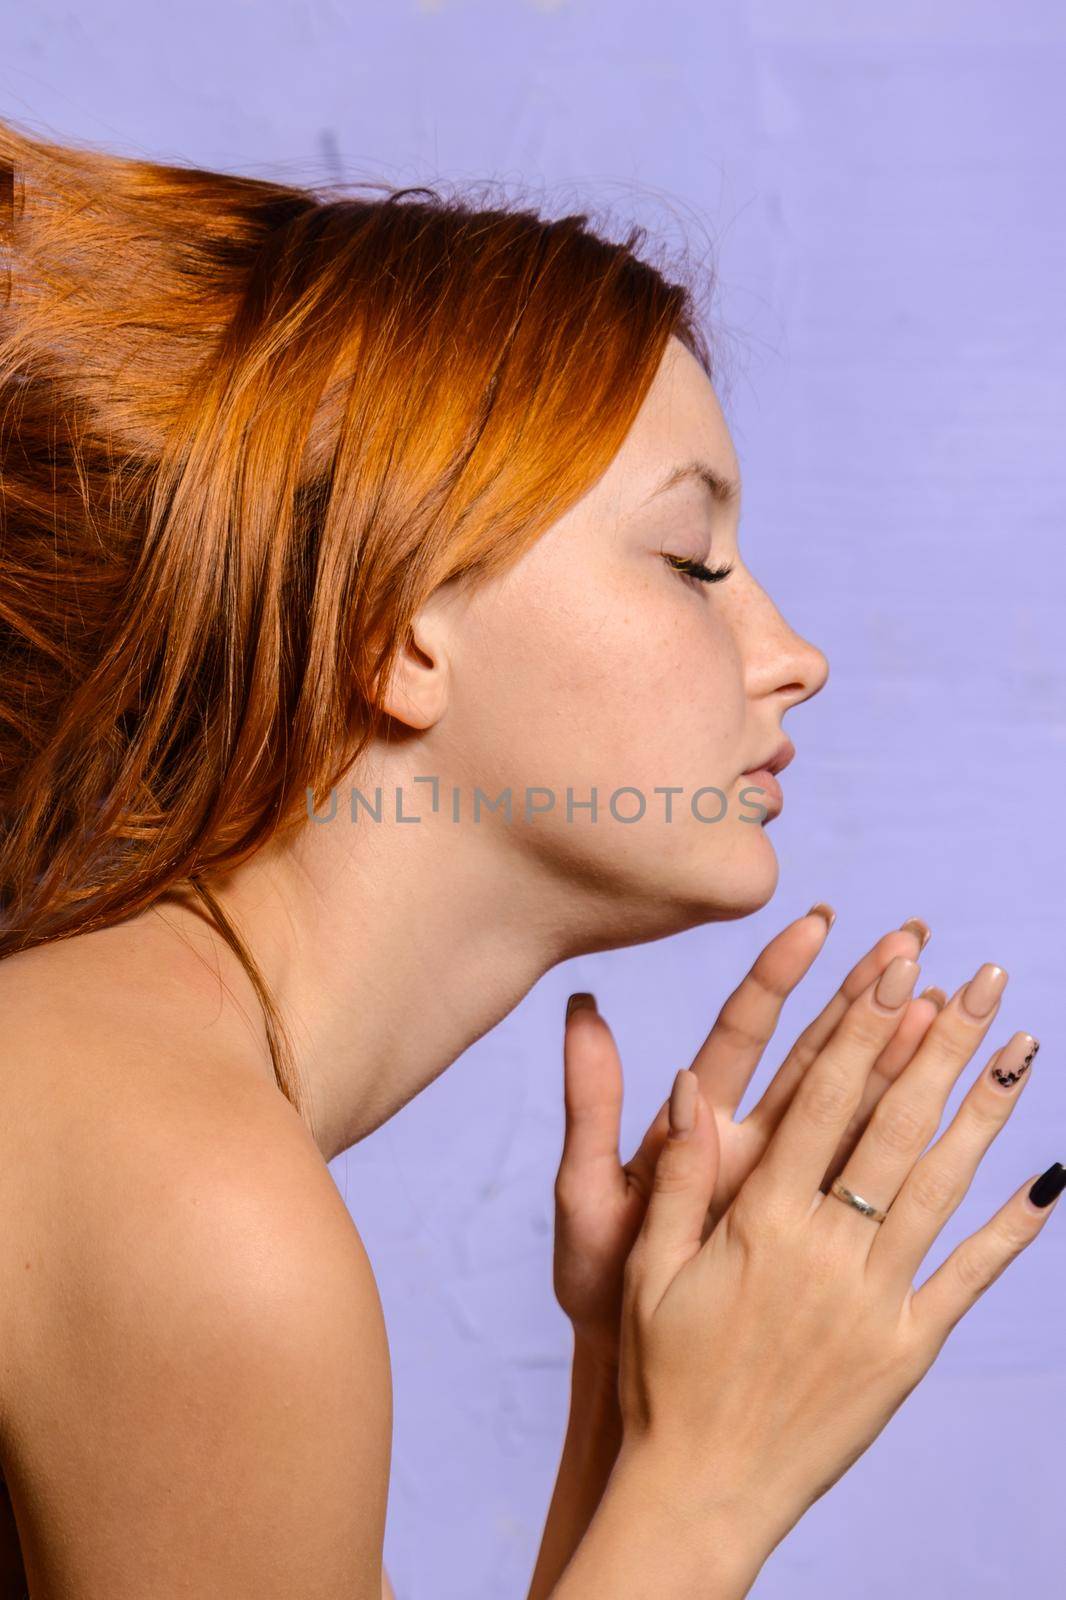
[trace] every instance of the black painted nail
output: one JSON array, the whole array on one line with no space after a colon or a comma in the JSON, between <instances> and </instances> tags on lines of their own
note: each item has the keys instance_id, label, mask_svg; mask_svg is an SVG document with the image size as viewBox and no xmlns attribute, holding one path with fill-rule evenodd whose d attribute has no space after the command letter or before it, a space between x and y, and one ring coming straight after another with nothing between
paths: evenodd
<instances>
[{"instance_id":1,"label":"black painted nail","mask_svg":"<svg viewBox=\"0 0 1066 1600\"><path fill-rule=\"evenodd\" d=\"M588 992L577 992L571 994L568 999L566 1009L566 1020L570 1017L575 1010L582 1007L587 1007L593 1010L598 1010L595 996Z\"/></svg>"},{"instance_id":2,"label":"black painted nail","mask_svg":"<svg viewBox=\"0 0 1066 1600\"><path fill-rule=\"evenodd\" d=\"M1037 1207L1045 1207L1051 1204L1066 1187L1066 1167L1055 1161L1034 1183L1030 1189L1028 1197Z\"/></svg>"}]
</instances>

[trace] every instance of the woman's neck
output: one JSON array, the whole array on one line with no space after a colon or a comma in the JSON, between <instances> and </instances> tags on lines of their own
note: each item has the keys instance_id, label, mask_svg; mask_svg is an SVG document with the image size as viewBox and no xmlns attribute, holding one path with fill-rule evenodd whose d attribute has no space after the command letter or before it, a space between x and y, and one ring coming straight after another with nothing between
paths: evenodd
<instances>
[{"instance_id":1,"label":"woman's neck","mask_svg":"<svg viewBox=\"0 0 1066 1600\"><path fill-rule=\"evenodd\" d=\"M570 952L564 936L565 895L554 909L542 874L524 868L516 851L496 852L487 833L428 816L420 824L350 823L339 799L335 821L302 829L295 842L272 843L210 886L254 956L289 1032L318 1147L327 1162L380 1126L513 1009L545 971ZM188 891L165 896L153 909L218 968L227 986L226 1006L236 1005L254 1024L257 1048L270 1068L261 1006L245 969Z\"/></svg>"}]
</instances>

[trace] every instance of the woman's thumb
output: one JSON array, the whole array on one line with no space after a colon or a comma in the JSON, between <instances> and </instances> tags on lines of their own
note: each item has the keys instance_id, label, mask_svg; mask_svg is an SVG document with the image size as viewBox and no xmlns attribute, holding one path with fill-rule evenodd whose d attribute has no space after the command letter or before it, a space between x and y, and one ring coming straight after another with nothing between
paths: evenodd
<instances>
[{"instance_id":1,"label":"woman's thumb","mask_svg":"<svg viewBox=\"0 0 1066 1600\"><path fill-rule=\"evenodd\" d=\"M620 1056L611 1030L591 994L581 993L569 997L563 1044L565 1128L558 1181L572 1180L586 1185L599 1179L613 1199L615 1190L624 1187L619 1158L620 1125L623 1099L623 1074Z\"/></svg>"},{"instance_id":2,"label":"woman's thumb","mask_svg":"<svg viewBox=\"0 0 1066 1600\"><path fill-rule=\"evenodd\" d=\"M684 1068L677 1073L670 1098L670 1130L658 1154L652 1188L642 1228L645 1244L642 1254L649 1275L656 1277L664 1267L670 1279L700 1249L706 1217L713 1195L719 1164L718 1134L714 1118L702 1094L695 1073Z\"/></svg>"}]
</instances>

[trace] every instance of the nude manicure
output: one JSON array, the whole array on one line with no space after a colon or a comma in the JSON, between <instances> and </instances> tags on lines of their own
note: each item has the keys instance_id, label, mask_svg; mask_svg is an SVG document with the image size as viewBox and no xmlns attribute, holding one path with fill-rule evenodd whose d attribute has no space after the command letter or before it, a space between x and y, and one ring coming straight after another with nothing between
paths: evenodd
<instances>
[{"instance_id":1,"label":"nude manicure","mask_svg":"<svg viewBox=\"0 0 1066 1600\"><path fill-rule=\"evenodd\" d=\"M919 940L919 954L924 949L931 936L931 930L923 920L917 917L910 917L901 924L901 930L914 932Z\"/></svg>"},{"instance_id":2,"label":"nude manicure","mask_svg":"<svg viewBox=\"0 0 1066 1600\"><path fill-rule=\"evenodd\" d=\"M575 1010L585 1007L594 1010L598 1010L595 996L590 992L575 992L569 996L566 1007L566 1020L570 1017Z\"/></svg>"},{"instance_id":3,"label":"nude manicure","mask_svg":"<svg viewBox=\"0 0 1066 1600\"><path fill-rule=\"evenodd\" d=\"M676 1137L685 1137L695 1126L696 1102L698 1084L694 1073L688 1069L679 1069L676 1074L669 1102L669 1131Z\"/></svg>"},{"instance_id":4,"label":"nude manicure","mask_svg":"<svg viewBox=\"0 0 1066 1600\"><path fill-rule=\"evenodd\" d=\"M985 963L978 971L963 990L960 1002L963 1010L973 1019L980 1020L989 1015L1001 997L1009 977L1004 969L995 964Z\"/></svg>"},{"instance_id":5,"label":"nude manicure","mask_svg":"<svg viewBox=\"0 0 1066 1600\"><path fill-rule=\"evenodd\" d=\"M887 1009L896 1009L910 996L920 970L917 962L904 957L895 957L885 969L874 991L874 997L880 1005Z\"/></svg>"}]
</instances>

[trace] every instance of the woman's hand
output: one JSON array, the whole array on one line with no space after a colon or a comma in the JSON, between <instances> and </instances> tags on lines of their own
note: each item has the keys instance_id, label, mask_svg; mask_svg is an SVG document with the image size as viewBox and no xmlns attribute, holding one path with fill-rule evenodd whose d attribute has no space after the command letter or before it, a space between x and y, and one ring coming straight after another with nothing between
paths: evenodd
<instances>
[{"instance_id":1,"label":"woman's hand","mask_svg":"<svg viewBox=\"0 0 1066 1600\"><path fill-rule=\"evenodd\" d=\"M623 1087L621 1062L610 1028L591 1003L568 1012L564 1041L565 1140L555 1185L554 1291L585 1353L607 1366L617 1363L624 1265L644 1217L660 1149L668 1135L668 1099L664 1102L631 1159L623 1165L618 1154ZM726 1001L691 1068L715 1120L720 1154L718 1172L704 1228L705 1238L759 1160L809 1066L851 1004L896 956L917 956L929 938L928 928L916 918L887 934L856 964L819 1016L800 1035L756 1106L739 1123L733 1117L777 1024L784 1002L819 955L831 922L813 911L791 923L764 948L746 977ZM858 1108L823 1176L827 1184L839 1173L879 1099L913 1055L946 997L938 989L910 1002L891 1041L875 1061Z\"/></svg>"},{"instance_id":2,"label":"woman's hand","mask_svg":"<svg viewBox=\"0 0 1066 1600\"><path fill-rule=\"evenodd\" d=\"M625 1269L620 1385L624 1435L619 1461L633 1478L657 1484L680 1516L696 1521L715 1515L742 1532L757 1558L764 1558L803 1513L865 1450L929 1367L952 1329L986 1289L1040 1231L1066 1174L1057 1162L1033 1186L1031 1177L915 1291L912 1282L928 1250L965 1195L982 1158L1024 1089L1037 1041L1016 1032L980 1072L942 1136L927 1150L954 1085L997 1014L1007 973L987 963L939 1012L906 1067L884 1094L840 1175L842 1185L880 1210L881 1221L821 1187L824 1173L852 1123L871 1070L902 1026L918 970L916 962L897 959L855 999L805 1074L756 1167L707 1239L702 1234L718 1160L718 1130L692 1073L677 1074L674 1124L691 1132L666 1141L657 1163L652 1196Z\"/></svg>"}]
</instances>

